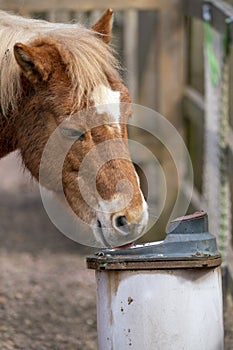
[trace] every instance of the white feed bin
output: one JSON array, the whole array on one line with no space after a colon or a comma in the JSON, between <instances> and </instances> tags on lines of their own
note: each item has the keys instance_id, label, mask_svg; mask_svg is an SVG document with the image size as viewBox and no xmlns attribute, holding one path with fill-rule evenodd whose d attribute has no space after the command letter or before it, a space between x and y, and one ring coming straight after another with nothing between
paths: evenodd
<instances>
[{"instance_id":1,"label":"white feed bin","mask_svg":"<svg viewBox=\"0 0 233 350\"><path fill-rule=\"evenodd\" d=\"M202 350L220 350L224 349L223 342L222 286L221 275L221 259L217 249L215 237L208 232L208 218L206 213L201 212L175 220L171 223L169 231L164 241L135 246L129 249L121 250L105 250L87 258L88 267L96 270L98 346L99 350Z\"/></svg>"}]
</instances>

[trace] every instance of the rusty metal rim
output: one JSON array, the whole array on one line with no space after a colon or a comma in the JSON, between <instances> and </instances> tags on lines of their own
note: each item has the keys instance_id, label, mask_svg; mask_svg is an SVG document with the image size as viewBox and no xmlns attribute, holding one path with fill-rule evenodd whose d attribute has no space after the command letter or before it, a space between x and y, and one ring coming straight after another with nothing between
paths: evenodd
<instances>
[{"instance_id":1,"label":"rusty metal rim","mask_svg":"<svg viewBox=\"0 0 233 350\"><path fill-rule=\"evenodd\" d=\"M208 268L217 267L221 265L221 256L216 258L207 258L183 260L168 260L132 261L102 261L95 259L87 258L87 266L89 269L102 270L148 270L181 269Z\"/></svg>"}]
</instances>

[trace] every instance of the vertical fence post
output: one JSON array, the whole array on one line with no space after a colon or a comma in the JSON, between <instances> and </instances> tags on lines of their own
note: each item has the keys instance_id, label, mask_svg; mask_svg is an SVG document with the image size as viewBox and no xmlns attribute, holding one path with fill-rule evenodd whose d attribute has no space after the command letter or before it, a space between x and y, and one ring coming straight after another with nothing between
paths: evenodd
<instances>
[{"instance_id":1,"label":"vertical fence post","mask_svg":"<svg viewBox=\"0 0 233 350\"><path fill-rule=\"evenodd\" d=\"M204 45L205 67L205 151L204 174L204 194L206 202L206 207L210 217L210 229L216 234L221 253L225 263L227 249L231 233L231 205L229 180L227 174L227 156L226 152L227 146L229 107L228 93L229 83L228 79L229 73L229 61L224 42L224 36L212 28L210 23L211 19L211 14L208 10L208 5L203 6L203 16L206 21L205 26L205 41Z\"/></svg>"},{"instance_id":2,"label":"vertical fence post","mask_svg":"<svg viewBox=\"0 0 233 350\"><path fill-rule=\"evenodd\" d=\"M129 9L124 12L124 36L123 40L124 50L125 64L127 71L127 83L129 90L131 94L132 100L135 103L138 97L138 78L137 80L138 74L138 14L137 10L133 9Z\"/></svg>"},{"instance_id":3,"label":"vertical fence post","mask_svg":"<svg viewBox=\"0 0 233 350\"><path fill-rule=\"evenodd\" d=\"M49 11L49 20L52 22L59 22L66 23L70 21L70 16L69 11L65 10L58 10L54 9Z\"/></svg>"},{"instance_id":4,"label":"vertical fence post","mask_svg":"<svg viewBox=\"0 0 233 350\"><path fill-rule=\"evenodd\" d=\"M181 104L183 96L184 84L184 36L183 13L182 8L183 2L179 0L169 1L164 3L159 12L159 41L158 45L159 51L159 65L158 69L159 77L159 83L158 112L160 113L167 119L181 132L182 130L182 121ZM175 202L180 179L177 178L177 171L175 166L166 149L166 145L165 144L164 151L161 156L161 160L167 183L168 193L164 211L163 219L167 224L167 219L170 215ZM180 159L182 161L182 153Z\"/></svg>"}]
</instances>

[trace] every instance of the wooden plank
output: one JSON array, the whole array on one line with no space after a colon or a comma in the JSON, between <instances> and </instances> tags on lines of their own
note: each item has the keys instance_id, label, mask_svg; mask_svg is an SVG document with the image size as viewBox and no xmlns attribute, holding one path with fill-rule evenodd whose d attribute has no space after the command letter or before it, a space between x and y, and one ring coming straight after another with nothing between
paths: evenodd
<instances>
[{"instance_id":1,"label":"wooden plank","mask_svg":"<svg viewBox=\"0 0 233 350\"><path fill-rule=\"evenodd\" d=\"M162 8L160 12L159 28L160 30L159 67L160 76L159 79L160 92L159 101L159 112L175 125L176 127L180 127L181 123L181 103L183 94L184 82L184 27L183 22L182 1L178 0L172 0L168 8Z\"/></svg>"},{"instance_id":2,"label":"wooden plank","mask_svg":"<svg viewBox=\"0 0 233 350\"><path fill-rule=\"evenodd\" d=\"M182 124L182 101L184 85L184 34L182 1L178 0L169 1L168 7L160 10L159 22L158 27L159 32L158 53L158 69L159 75L158 79L159 83L158 94L158 112L167 119L181 132ZM175 203L177 196L177 190L179 185L179 181L177 175L177 170L174 162L166 150L166 148L164 148L161 161L167 185L167 196L161 221L167 222ZM180 165L182 161L180 158Z\"/></svg>"},{"instance_id":3,"label":"wooden plank","mask_svg":"<svg viewBox=\"0 0 233 350\"><path fill-rule=\"evenodd\" d=\"M139 36L141 42L139 41L140 48L139 57L142 56L139 63L140 85L139 89L140 91L140 96L139 103L150 108L154 110L158 110L159 85L158 76L159 78L158 63L158 49L157 49L159 41L159 25L158 21L159 15L159 11L142 11L141 16L141 22L139 21L140 30L141 34ZM145 46L146 39L148 44L149 41L148 46L143 47L143 41ZM139 17L140 20L140 14Z\"/></svg>"},{"instance_id":4,"label":"wooden plank","mask_svg":"<svg viewBox=\"0 0 233 350\"><path fill-rule=\"evenodd\" d=\"M191 113L189 115L193 113L194 117L188 119L186 113L185 116L186 132L185 136L186 142L191 159L193 168L194 180L194 185L200 193L202 192L203 178L203 160L204 140L204 136L203 119L200 118L201 114L197 109L193 109L190 103L190 109ZM199 116L199 118L196 117Z\"/></svg>"},{"instance_id":5,"label":"wooden plank","mask_svg":"<svg viewBox=\"0 0 233 350\"><path fill-rule=\"evenodd\" d=\"M184 0L183 3L183 8L185 15L191 16L192 17L196 17L200 19L202 18L202 12L203 0L194 0L196 1L190 0Z\"/></svg>"},{"instance_id":6,"label":"wooden plank","mask_svg":"<svg viewBox=\"0 0 233 350\"><path fill-rule=\"evenodd\" d=\"M229 244L228 248L227 257L227 274L228 272L227 281L227 291L231 293L231 294L233 298L233 250L231 246Z\"/></svg>"},{"instance_id":7,"label":"wooden plank","mask_svg":"<svg viewBox=\"0 0 233 350\"><path fill-rule=\"evenodd\" d=\"M204 112L205 107L205 103L203 95L198 91L192 87L190 86L186 86L184 92L184 97L188 99L199 108L199 110L203 111Z\"/></svg>"},{"instance_id":8,"label":"wooden plank","mask_svg":"<svg viewBox=\"0 0 233 350\"><path fill-rule=\"evenodd\" d=\"M127 71L126 82L130 92L133 104L137 102L138 92L138 46L138 13L135 9L131 9L124 12L124 38L123 42L124 48L124 63Z\"/></svg>"},{"instance_id":9,"label":"wooden plank","mask_svg":"<svg viewBox=\"0 0 233 350\"><path fill-rule=\"evenodd\" d=\"M230 66L229 87L229 96L233 96L233 65L232 63ZM229 101L229 122L231 127L233 127L233 98L230 98ZM233 63L233 46L231 46L230 58L230 62L232 62ZM233 35L233 32L232 33Z\"/></svg>"},{"instance_id":10,"label":"wooden plank","mask_svg":"<svg viewBox=\"0 0 233 350\"><path fill-rule=\"evenodd\" d=\"M204 56L203 51L204 31L204 27L203 22L196 19L192 19L189 24L189 30L188 45L189 45L187 54L188 68L188 83L201 93L204 94Z\"/></svg>"},{"instance_id":11,"label":"wooden plank","mask_svg":"<svg viewBox=\"0 0 233 350\"><path fill-rule=\"evenodd\" d=\"M187 86L184 91L184 96L182 105L183 109L183 114L185 118L189 119L192 123L201 126L205 125L204 124L204 118L205 104L203 96L196 90L189 86Z\"/></svg>"},{"instance_id":12,"label":"wooden plank","mask_svg":"<svg viewBox=\"0 0 233 350\"><path fill-rule=\"evenodd\" d=\"M65 10L55 10L48 13L52 14L53 12L53 22L57 22L68 23L70 20L70 15L69 11Z\"/></svg>"},{"instance_id":13,"label":"wooden plank","mask_svg":"<svg viewBox=\"0 0 233 350\"><path fill-rule=\"evenodd\" d=\"M205 204L201 195L198 190L194 187L191 186L193 185L188 182L188 181L184 181L183 183L182 190L183 193L186 197L190 195L189 194L192 187L192 196L191 202L195 209L199 211L205 209Z\"/></svg>"},{"instance_id":14,"label":"wooden plank","mask_svg":"<svg viewBox=\"0 0 233 350\"><path fill-rule=\"evenodd\" d=\"M54 9L48 11L48 20L51 22L56 22L56 10L52 10Z\"/></svg>"},{"instance_id":15,"label":"wooden plank","mask_svg":"<svg viewBox=\"0 0 233 350\"><path fill-rule=\"evenodd\" d=\"M166 7L170 0L126 0L128 1L120 0L111 0L111 3L107 0L67 0L63 1L57 0L39 0L41 1L27 0L21 2L17 0L0 0L0 8L3 10L11 10L16 11L25 9L29 12L51 11L51 9L62 10L75 10L86 11L96 9L105 9L110 7L114 10L123 10L132 8L137 9L157 9L161 8Z\"/></svg>"},{"instance_id":16,"label":"wooden plank","mask_svg":"<svg viewBox=\"0 0 233 350\"><path fill-rule=\"evenodd\" d=\"M230 126L228 132L228 143L229 151L230 149L232 156L233 154L233 130ZM232 163L233 165L233 162Z\"/></svg>"},{"instance_id":17,"label":"wooden plank","mask_svg":"<svg viewBox=\"0 0 233 350\"><path fill-rule=\"evenodd\" d=\"M89 20L89 25L90 27L96 23L101 16L102 12L101 10L93 10L90 15Z\"/></svg>"}]
</instances>

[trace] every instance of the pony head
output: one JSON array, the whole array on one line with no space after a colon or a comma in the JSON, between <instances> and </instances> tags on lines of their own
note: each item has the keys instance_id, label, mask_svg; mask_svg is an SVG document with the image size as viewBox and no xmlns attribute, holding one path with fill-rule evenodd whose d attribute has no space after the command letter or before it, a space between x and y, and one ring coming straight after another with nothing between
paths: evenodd
<instances>
[{"instance_id":1,"label":"pony head","mask_svg":"<svg viewBox=\"0 0 233 350\"><path fill-rule=\"evenodd\" d=\"M45 148L52 135L56 133L57 137L50 155L42 185L58 194L63 192L70 206L78 217L91 226L96 237L105 246L114 247L123 245L133 241L143 234L148 220L147 205L141 191L138 177L131 160L128 148L126 123L131 112L129 91L120 79L117 60L108 44L111 38L112 18L112 10L107 10L92 28L88 29L76 24L50 24L46 22L24 20L13 30L21 32L20 36L14 32L15 38L21 39L14 43L11 63L14 67L14 82L9 82L8 91L13 91L5 109L14 116L16 142L26 166L34 177L39 180L40 162ZM57 172L57 163L65 146L69 146L63 161L61 177Z\"/></svg>"}]
</instances>

